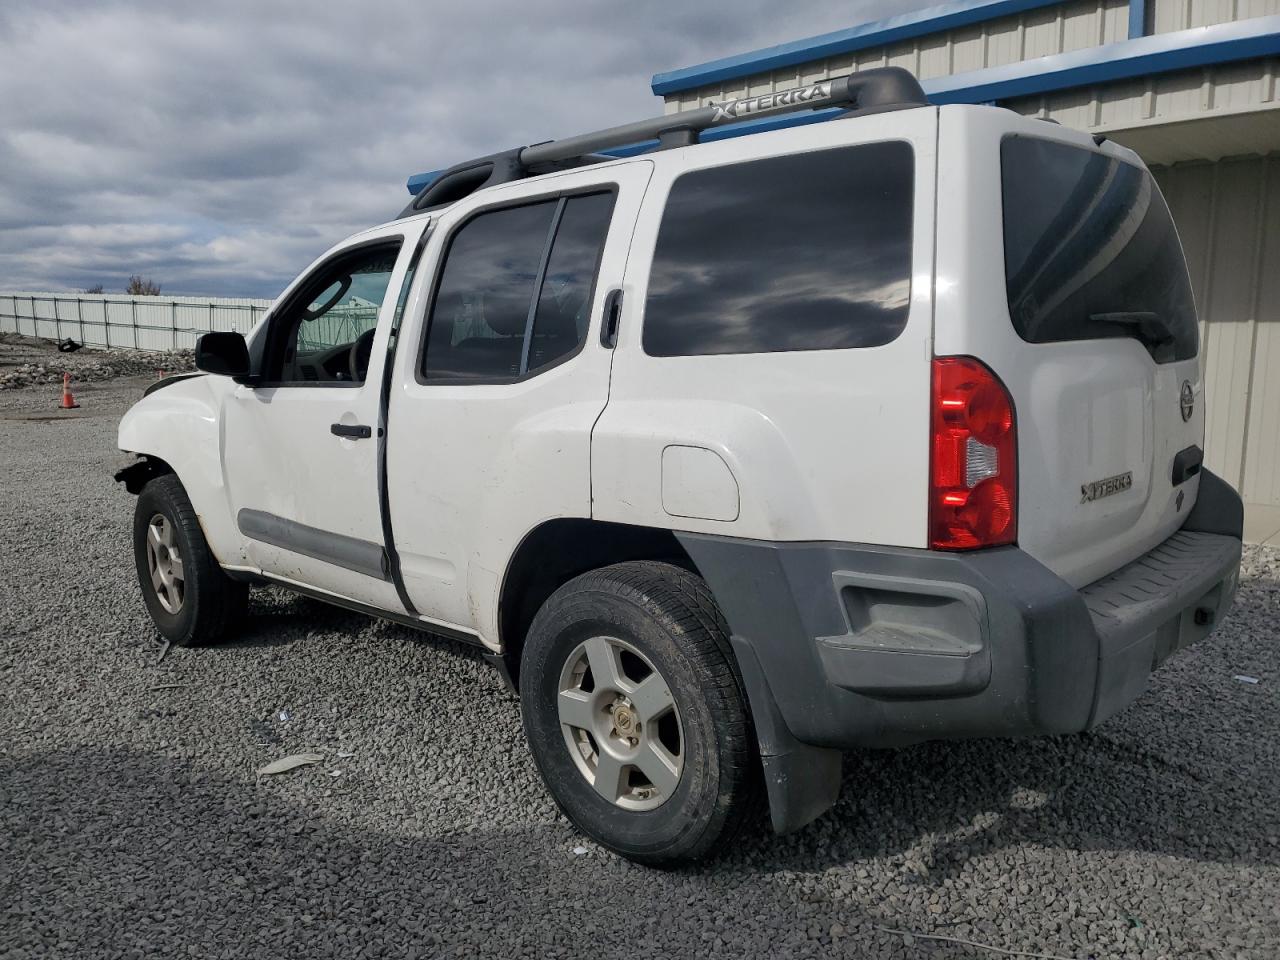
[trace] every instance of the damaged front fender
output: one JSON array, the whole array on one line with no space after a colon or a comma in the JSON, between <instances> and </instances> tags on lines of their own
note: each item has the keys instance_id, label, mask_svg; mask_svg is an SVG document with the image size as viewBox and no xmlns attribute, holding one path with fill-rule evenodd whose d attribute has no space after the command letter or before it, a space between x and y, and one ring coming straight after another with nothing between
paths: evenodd
<instances>
[{"instance_id":1,"label":"damaged front fender","mask_svg":"<svg viewBox=\"0 0 1280 960\"><path fill-rule=\"evenodd\" d=\"M171 473L179 479L189 498L214 555L225 565L236 566L246 563L244 539L236 528L227 499L221 453L221 408L226 393L237 388L228 378L205 376L184 377L168 381L164 388L140 399L121 418L116 446L139 459L115 474L131 493L139 492L146 483L163 473Z\"/></svg>"}]
</instances>

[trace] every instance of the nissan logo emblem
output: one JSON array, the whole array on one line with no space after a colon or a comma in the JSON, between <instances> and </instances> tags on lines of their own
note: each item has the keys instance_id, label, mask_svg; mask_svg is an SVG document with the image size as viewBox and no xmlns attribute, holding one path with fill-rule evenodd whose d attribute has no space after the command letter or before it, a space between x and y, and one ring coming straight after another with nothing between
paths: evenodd
<instances>
[{"instance_id":1,"label":"nissan logo emblem","mask_svg":"<svg viewBox=\"0 0 1280 960\"><path fill-rule=\"evenodd\" d=\"M1193 414L1195 402L1194 391L1190 381L1184 380L1181 385L1179 402L1182 420L1185 422L1189 421Z\"/></svg>"}]
</instances>

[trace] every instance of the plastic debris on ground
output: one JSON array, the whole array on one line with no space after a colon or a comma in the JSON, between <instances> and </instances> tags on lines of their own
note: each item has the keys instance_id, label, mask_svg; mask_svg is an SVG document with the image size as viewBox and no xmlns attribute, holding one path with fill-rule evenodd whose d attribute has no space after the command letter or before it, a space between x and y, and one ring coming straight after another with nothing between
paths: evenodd
<instances>
[{"instance_id":1,"label":"plastic debris on ground","mask_svg":"<svg viewBox=\"0 0 1280 960\"><path fill-rule=\"evenodd\" d=\"M299 767L321 763L324 759L323 755L308 753L288 755L271 762L258 769L257 773L258 777L284 773Z\"/></svg>"}]
</instances>

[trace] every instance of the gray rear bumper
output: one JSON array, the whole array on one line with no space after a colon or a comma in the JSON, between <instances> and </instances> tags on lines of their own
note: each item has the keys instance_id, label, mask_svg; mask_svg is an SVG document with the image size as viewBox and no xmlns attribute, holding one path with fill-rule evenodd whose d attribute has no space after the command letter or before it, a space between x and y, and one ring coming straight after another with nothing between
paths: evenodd
<instances>
[{"instance_id":1,"label":"gray rear bumper","mask_svg":"<svg viewBox=\"0 0 1280 960\"><path fill-rule=\"evenodd\" d=\"M1079 591L1016 547L957 553L824 543L771 543L685 534L679 537L723 608L752 708L771 791L775 828L792 829L822 812L835 799L841 747L892 746L930 739L1079 732L1099 724L1144 692L1151 672L1172 653L1209 635L1228 610L1236 589L1241 551L1237 494L1206 471L1199 504L1184 527L1147 554Z\"/></svg>"},{"instance_id":2,"label":"gray rear bumper","mask_svg":"<svg viewBox=\"0 0 1280 960\"><path fill-rule=\"evenodd\" d=\"M1079 592L1098 638L1098 662L1088 726L1094 727L1137 698L1146 689L1149 674L1175 652L1209 635L1229 608L1237 589L1242 541L1222 534L1179 531L1146 555Z\"/></svg>"}]
</instances>

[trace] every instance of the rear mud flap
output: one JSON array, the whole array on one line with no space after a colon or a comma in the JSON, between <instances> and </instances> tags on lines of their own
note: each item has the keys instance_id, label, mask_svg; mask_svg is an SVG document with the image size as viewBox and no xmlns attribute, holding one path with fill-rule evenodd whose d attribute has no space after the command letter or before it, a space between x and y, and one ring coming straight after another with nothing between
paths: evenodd
<instances>
[{"instance_id":1,"label":"rear mud flap","mask_svg":"<svg viewBox=\"0 0 1280 960\"><path fill-rule=\"evenodd\" d=\"M731 639L748 697L759 745L773 830L780 835L796 831L817 819L835 804L841 789L842 755L840 751L801 743L792 736L778 709L767 680L750 643L735 635Z\"/></svg>"}]
</instances>

